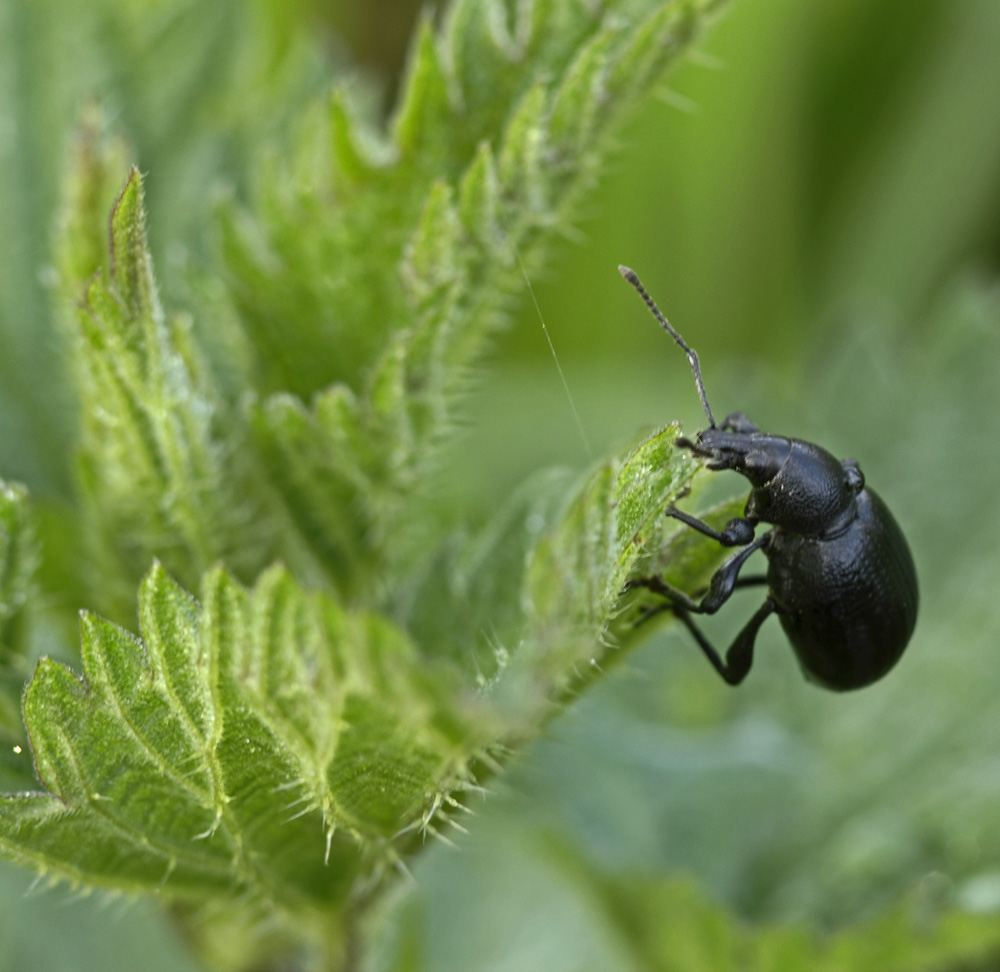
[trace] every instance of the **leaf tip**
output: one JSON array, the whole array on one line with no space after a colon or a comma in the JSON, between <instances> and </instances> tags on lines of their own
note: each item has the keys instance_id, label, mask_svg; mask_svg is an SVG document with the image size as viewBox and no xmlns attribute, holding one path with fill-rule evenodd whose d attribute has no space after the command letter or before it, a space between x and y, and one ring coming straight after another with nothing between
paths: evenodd
<instances>
[{"instance_id":1,"label":"leaf tip","mask_svg":"<svg viewBox=\"0 0 1000 972\"><path fill-rule=\"evenodd\" d=\"M125 184L112 209L109 227L109 261L110 277L133 312L138 313L152 308L155 302L152 268L148 250L144 196L144 179L138 167L133 163Z\"/></svg>"},{"instance_id":2,"label":"leaf tip","mask_svg":"<svg viewBox=\"0 0 1000 972\"><path fill-rule=\"evenodd\" d=\"M98 627L102 624L103 620L100 616L88 609L79 609L78 613L82 643L85 647L95 635Z\"/></svg>"},{"instance_id":3,"label":"leaf tip","mask_svg":"<svg viewBox=\"0 0 1000 972\"><path fill-rule=\"evenodd\" d=\"M137 209L141 211L144 203L143 182L143 177L137 166L133 163L130 167L125 183L112 208L109 220L109 238L112 274L114 273L117 227Z\"/></svg>"}]
</instances>

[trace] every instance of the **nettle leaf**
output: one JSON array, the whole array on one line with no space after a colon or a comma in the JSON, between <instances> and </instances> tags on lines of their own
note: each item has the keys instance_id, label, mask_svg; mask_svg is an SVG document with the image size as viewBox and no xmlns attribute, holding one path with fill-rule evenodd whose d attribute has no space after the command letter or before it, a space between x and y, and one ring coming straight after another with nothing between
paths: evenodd
<instances>
[{"instance_id":1,"label":"nettle leaf","mask_svg":"<svg viewBox=\"0 0 1000 972\"><path fill-rule=\"evenodd\" d=\"M418 33L399 109L384 135L344 89L303 114L290 159L264 152L251 209L219 205L219 250L226 274L200 323L243 328L234 360L208 363L186 318L168 318L159 300L146 234L142 176L134 167L110 217L110 254L104 256L93 223L116 154L96 143L83 155L65 207L59 257L62 299L86 276L85 293L70 321L80 407L79 490L97 613L82 615L82 675L43 657L24 695L24 717L42 790L0 801L0 850L7 857L70 881L129 891L157 891L242 922L248 909L275 915L296 941L345 939L365 902L514 745L535 736L566 697L635 638L629 577L648 571L675 531L662 509L689 487L698 465L676 448L675 426L652 435L625 458L604 463L573 493L559 476L536 481L468 541L422 508L438 446L450 433L473 366L555 241L566 232L626 110L658 79L714 5L710 0L593 4L556 0L518 4L457 0L437 32L426 21ZM156 557L139 595L140 637L125 631L135 581ZM263 568L276 555L289 567ZM630 61L642 77L628 84Z\"/></svg>"},{"instance_id":2,"label":"nettle leaf","mask_svg":"<svg viewBox=\"0 0 1000 972\"><path fill-rule=\"evenodd\" d=\"M283 568L270 569L249 592L219 568L205 575L199 601L184 591L157 564L144 581L140 595L141 639L94 615L83 614L83 676L43 658L25 696L24 711L38 775L47 792L17 795L0 800L0 843L6 856L60 877L119 889L157 891L203 901L219 895L267 901L301 924L313 910L343 904L360 874L378 874L395 863L394 836L427 822L447 793L466 784L471 739L468 717L451 701L449 678L423 664L405 633L377 615L347 611L325 595L304 593Z\"/></svg>"},{"instance_id":3,"label":"nettle leaf","mask_svg":"<svg viewBox=\"0 0 1000 972\"><path fill-rule=\"evenodd\" d=\"M155 555L192 583L220 557L239 566L249 502L233 495L234 469L215 433L220 411L209 390L197 383L184 319L167 322L157 294L146 236L141 174L134 168L112 211L110 226L110 263L107 271L91 277L84 300L76 308L77 353L73 356L83 419L77 469L90 555L95 563L95 597L117 618L128 616L134 582ZM64 289L72 285L73 269L93 259L88 235L82 229L65 237L62 262L67 278ZM93 214L73 206L91 199L90 193L71 193L64 220L67 226L86 226ZM105 169L90 162L96 180ZM74 257L73 240L81 240Z\"/></svg>"},{"instance_id":4,"label":"nettle leaf","mask_svg":"<svg viewBox=\"0 0 1000 972\"><path fill-rule=\"evenodd\" d=\"M625 608L641 605L642 599L625 594L628 580L652 572L655 552L661 550L671 534L680 534L675 523L663 515L666 507L688 491L699 464L676 445L680 427L673 424L647 438L622 460L603 463L589 476L563 512L556 526L534 545L527 566L522 596L525 621L522 635L507 666L497 676L494 690L502 710L530 723L544 717L552 701L578 689L617 657L626 641L634 640L641 611L633 610L611 631Z\"/></svg>"},{"instance_id":5,"label":"nettle leaf","mask_svg":"<svg viewBox=\"0 0 1000 972\"><path fill-rule=\"evenodd\" d=\"M22 485L0 481L0 647L7 643L6 628L21 610L28 598L34 573L37 567L40 553L27 490Z\"/></svg>"},{"instance_id":6,"label":"nettle leaf","mask_svg":"<svg viewBox=\"0 0 1000 972\"><path fill-rule=\"evenodd\" d=\"M408 83L395 116L393 126L394 141L403 155L418 156L421 151L434 151L443 122L454 113L450 81L444 66L432 23L426 18L419 23L415 36L409 69Z\"/></svg>"},{"instance_id":7,"label":"nettle leaf","mask_svg":"<svg viewBox=\"0 0 1000 972\"><path fill-rule=\"evenodd\" d=\"M34 580L41 554L34 517L27 491L23 486L0 481L0 738L17 743L23 741L23 729L20 714L20 699L26 674L28 642L25 621L26 606L34 593ZM6 748L1 760L8 758Z\"/></svg>"},{"instance_id":8,"label":"nettle leaf","mask_svg":"<svg viewBox=\"0 0 1000 972\"><path fill-rule=\"evenodd\" d=\"M439 35L425 21L419 29L386 157L381 164L359 165L360 125L345 108L346 94L336 96L326 121L331 135L309 141L309 155L294 161L296 179L272 176L252 215L227 208L222 215L223 253L239 313L262 356L256 382L264 393L276 383L282 391L262 400L253 425L268 473L303 541L345 595L371 587L366 575L355 584L344 567L375 556L381 576L411 567L413 508L440 444L452 431L457 400L468 386L470 371L523 288L523 274L540 268L549 249L565 233L630 107L660 79L716 5L711 2L586 4L563 2L507 5L479 1L454 3ZM330 488L348 511L331 537L313 528L326 519ZM300 321L294 343L287 338L293 321ZM292 412L298 435L288 435ZM327 407L331 393L341 408Z\"/></svg>"},{"instance_id":9,"label":"nettle leaf","mask_svg":"<svg viewBox=\"0 0 1000 972\"><path fill-rule=\"evenodd\" d=\"M604 636L621 607L624 584L668 530L662 508L686 489L698 465L674 446L679 429L672 425L643 442L625 460L596 469L543 539L521 519L531 507L514 503L500 525L463 555L456 600L489 600L496 557L512 568L534 546L511 650L486 678L453 659L429 663L403 628L372 612L348 609L325 593L305 593L284 567L273 567L248 591L220 566L205 574L197 601L156 564L140 590L140 637L93 614L82 614L82 675L43 657L24 696L24 717L42 791L0 799L0 850L9 858L64 879L130 891L155 891L195 902L230 900L234 908L275 907L304 935L365 887L372 891L410 848L410 835L421 833L496 764L491 754L538 731L559 695L579 687L597 663L621 650Z\"/></svg>"},{"instance_id":10,"label":"nettle leaf","mask_svg":"<svg viewBox=\"0 0 1000 972\"><path fill-rule=\"evenodd\" d=\"M73 338L78 338L77 306L91 279L108 265L108 211L122 189L122 175L129 170L130 149L124 138L108 136L99 108L92 104L84 108L74 143L72 160L63 179L61 208L58 213L53 245L61 300L60 321Z\"/></svg>"}]
</instances>

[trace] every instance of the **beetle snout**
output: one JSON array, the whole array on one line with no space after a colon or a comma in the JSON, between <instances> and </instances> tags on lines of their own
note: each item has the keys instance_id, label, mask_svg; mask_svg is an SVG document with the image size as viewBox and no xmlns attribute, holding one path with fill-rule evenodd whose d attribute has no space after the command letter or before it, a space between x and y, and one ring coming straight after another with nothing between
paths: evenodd
<instances>
[{"instance_id":1,"label":"beetle snout","mask_svg":"<svg viewBox=\"0 0 1000 972\"><path fill-rule=\"evenodd\" d=\"M677 439L677 446L688 449L696 456L708 460L708 467L714 470L735 468L745 450L732 448L732 445L718 440L718 435L724 435L731 438L727 433L723 433L717 428L699 431L694 440L682 436Z\"/></svg>"},{"instance_id":2,"label":"beetle snout","mask_svg":"<svg viewBox=\"0 0 1000 972\"><path fill-rule=\"evenodd\" d=\"M695 454L707 458L720 457L728 453L735 453L745 451L745 447L741 441L745 437L740 435L725 431L717 427L713 427L698 432L693 440L685 436L679 437L676 444L683 448L687 448Z\"/></svg>"},{"instance_id":3,"label":"beetle snout","mask_svg":"<svg viewBox=\"0 0 1000 972\"><path fill-rule=\"evenodd\" d=\"M755 486L760 486L772 479L782 468L787 461L791 451L791 441L783 437L770 436L759 433L734 432L722 428L714 427L700 431L695 440L679 439L678 444L690 449L693 454L706 459L708 467L713 470L733 470L743 475Z\"/></svg>"}]
</instances>

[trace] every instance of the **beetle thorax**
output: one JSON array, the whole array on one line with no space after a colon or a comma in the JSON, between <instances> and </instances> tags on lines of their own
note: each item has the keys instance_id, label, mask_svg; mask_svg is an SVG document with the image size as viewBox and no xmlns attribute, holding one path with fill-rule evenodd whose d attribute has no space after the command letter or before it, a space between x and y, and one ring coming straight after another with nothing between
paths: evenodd
<instances>
[{"instance_id":1,"label":"beetle thorax","mask_svg":"<svg viewBox=\"0 0 1000 972\"><path fill-rule=\"evenodd\" d=\"M842 463L828 452L812 443L791 439L789 456L770 479L761 484L755 484L746 507L747 517L774 524L789 532L806 536L820 536L843 529L855 511L855 496L863 486L863 479L855 463Z\"/></svg>"}]
</instances>

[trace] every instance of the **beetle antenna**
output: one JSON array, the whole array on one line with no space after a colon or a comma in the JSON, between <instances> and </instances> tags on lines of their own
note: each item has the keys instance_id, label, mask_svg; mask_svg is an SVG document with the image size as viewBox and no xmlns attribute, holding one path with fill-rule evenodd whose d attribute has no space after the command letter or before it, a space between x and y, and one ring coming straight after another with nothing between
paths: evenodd
<instances>
[{"instance_id":1,"label":"beetle antenna","mask_svg":"<svg viewBox=\"0 0 1000 972\"><path fill-rule=\"evenodd\" d=\"M708 419L710 428L716 428L716 424L708 402L697 354L685 341L664 316L646 290L633 270L619 264L619 271L626 281L632 285L643 299L652 313L664 329L684 351L691 366L702 405Z\"/></svg>"}]
</instances>

